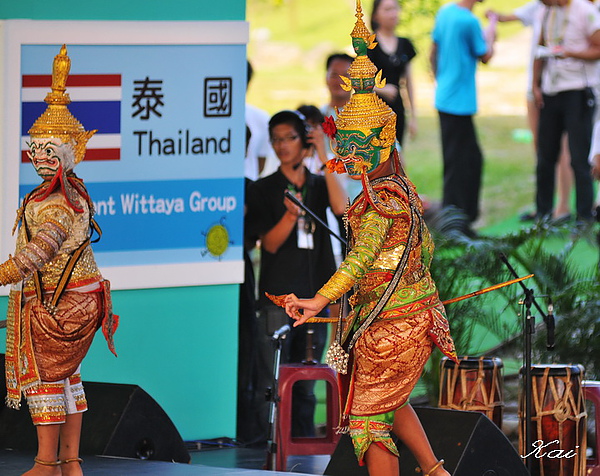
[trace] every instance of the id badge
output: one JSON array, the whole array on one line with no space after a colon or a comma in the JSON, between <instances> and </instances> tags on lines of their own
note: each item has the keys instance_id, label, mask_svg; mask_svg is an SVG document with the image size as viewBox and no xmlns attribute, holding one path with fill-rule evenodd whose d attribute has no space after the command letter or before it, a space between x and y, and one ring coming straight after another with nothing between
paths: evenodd
<instances>
[{"instance_id":1,"label":"id badge","mask_svg":"<svg viewBox=\"0 0 600 476\"><path fill-rule=\"evenodd\" d=\"M313 234L307 231L307 224L305 218L301 216L298 220L297 225L297 244L298 248L303 249L314 249Z\"/></svg>"}]
</instances>

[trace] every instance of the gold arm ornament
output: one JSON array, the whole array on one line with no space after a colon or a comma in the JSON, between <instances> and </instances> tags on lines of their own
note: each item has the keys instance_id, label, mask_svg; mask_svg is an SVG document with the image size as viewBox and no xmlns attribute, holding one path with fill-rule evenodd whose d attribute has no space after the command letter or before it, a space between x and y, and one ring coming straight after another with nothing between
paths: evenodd
<instances>
[{"instance_id":1,"label":"gold arm ornament","mask_svg":"<svg viewBox=\"0 0 600 476\"><path fill-rule=\"evenodd\" d=\"M534 276L534 274L530 274L526 276L517 278L493 285L467 294L458 297L443 301L442 304L446 305L467 299L492 291L505 287L530 278ZM335 323L339 321L339 318L335 317L317 317L310 318L305 322L310 323ZM276 296L265 293L275 304L280 306L285 307L284 301L285 295L280 296Z\"/></svg>"}]
</instances>

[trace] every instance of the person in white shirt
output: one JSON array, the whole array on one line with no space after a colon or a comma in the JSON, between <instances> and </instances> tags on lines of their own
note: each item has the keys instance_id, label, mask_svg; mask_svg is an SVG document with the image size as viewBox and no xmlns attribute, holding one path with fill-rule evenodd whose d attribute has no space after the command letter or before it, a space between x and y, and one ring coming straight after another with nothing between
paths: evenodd
<instances>
[{"instance_id":1,"label":"person in white shirt","mask_svg":"<svg viewBox=\"0 0 600 476\"><path fill-rule=\"evenodd\" d=\"M555 167L559 156L561 137L567 131L576 189L576 209L578 222L586 222L592 219L593 189L588 159L590 149L595 103L594 91L597 62L600 57L600 11L588 0L542 0L543 6L537 13L537 21L540 26L540 31L538 51L545 51L544 55L537 55L533 65L532 90L535 102L540 111L538 130L538 161L536 179L536 214L538 219L544 219L552 213L555 185Z\"/></svg>"},{"instance_id":2,"label":"person in white shirt","mask_svg":"<svg viewBox=\"0 0 600 476\"><path fill-rule=\"evenodd\" d=\"M246 124L250 130L251 136L246 150L246 154L244 172L245 177L253 181L257 180L264 167L266 159L269 155L274 155L269 141L268 124L270 117L268 113L246 102L245 119ZM248 71L247 82L249 86L253 73L253 69L249 61L247 64Z\"/></svg>"},{"instance_id":3,"label":"person in white shirt","mask_svg":"<svg viewBox=\"0 0 600 476\"><path fill-rule=\"evenodd\" d=\"M540 0L532 0L509 13L505 14L490 9L486 14L489 18L495 15L500 22L520 21L525 27L532 27L532 41L529 61L527 67L527 89L526 94L528 123L533 136L534 147L537 156L537 135L539 116L539 110L535 104L532 89L532 67L537 52L540 35L540 25L536 21L537 12L545 6ZM570 198L573 181L573 174L570 164L570 157L566 133L562 139L560 155L556 170L557 202L553 212L553 218L558 222L564 221L570 218L571 214ZM536 212L526 212L520 216L521 221L529 221L535 219Z\"/></svg>"}]
</instances>

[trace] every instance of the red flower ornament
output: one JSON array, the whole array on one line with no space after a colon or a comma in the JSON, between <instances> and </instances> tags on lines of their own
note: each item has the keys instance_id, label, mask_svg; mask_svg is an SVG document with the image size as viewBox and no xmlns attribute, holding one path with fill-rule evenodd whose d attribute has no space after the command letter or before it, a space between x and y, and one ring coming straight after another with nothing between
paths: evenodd
<instances>
[{"instance_id":1,"label":"red flower ornament","mask_svg":"<svg viewBox=\"0 0 600 476\"><path fill-rule=\"evenodd\" d=\"M322 124L322 127L324 132L329 138L333 139L336 135L337 129L336 125L332 116L327 116L324 120Z\"/></svg>"},{"instance_id":2,"label":"red flower ornament","mask_svg":"<svg viewBox=\"0 0 600 476\"><path fill-rule=\"evenodd\" d=\"M326 166L329 173L336 173L341 174L346 173L346 170L344 165L342 161L336 158L333 158L326 162Z\"/></svg>"}]
</instances>

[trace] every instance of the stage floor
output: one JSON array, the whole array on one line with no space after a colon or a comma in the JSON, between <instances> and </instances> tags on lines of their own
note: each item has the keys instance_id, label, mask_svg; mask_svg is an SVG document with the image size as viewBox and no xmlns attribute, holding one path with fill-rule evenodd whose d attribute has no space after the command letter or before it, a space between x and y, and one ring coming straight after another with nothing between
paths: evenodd
<instances>
[{"instance_id":1,"label":"stage floor","mask_svg":"<svg viewBox=\"0 0 600 476\"><path fill-rule=\"evenodd\" d=\"M287 473L262 470L267 453L261 449L228 447L198 451L190 451L191 464L185 464L151 461L103 456L81 456L84 460L83 468L85 476L136 476L140 475L151 476L250 476L295 474L313 475L317 474L322 475L329 461L329 455L304 456L289 456L288 461ZM33 463L33 454L19 451L0 450L0 475L5 476L19 476L30 468Z\"/></svg>"}]
</instances>

